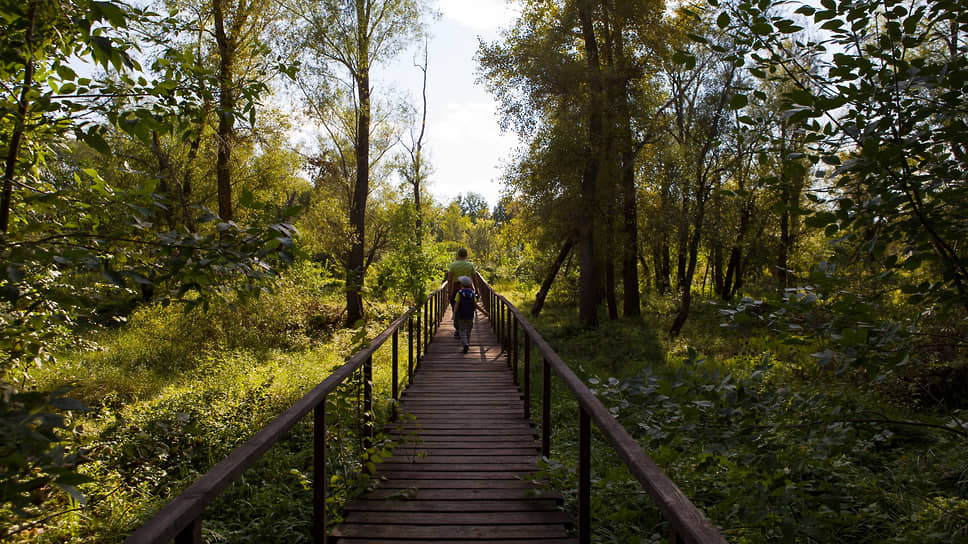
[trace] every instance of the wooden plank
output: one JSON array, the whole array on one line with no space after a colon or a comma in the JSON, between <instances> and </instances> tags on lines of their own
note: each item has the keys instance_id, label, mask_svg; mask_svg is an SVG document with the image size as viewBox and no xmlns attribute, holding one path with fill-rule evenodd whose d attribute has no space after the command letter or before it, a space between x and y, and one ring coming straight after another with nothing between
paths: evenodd
<instances>
[{"instance_id":1,"label":"wooden plank","mask_svg":"<svg viewBox=\"0 0 968 544\"><path fill-rule=\"evenodd\" d=\"M497 446L488 448L480 445L477 446L453 447L450 444L442 443L436 446L430 447L406 448L397 447L393 451L393 456L404 458L408 456L423 455L427 458L439 456L456 456L465 455L469 452L481 454L485 452L499 452L504 455L528 455L533 457L540 448L537 444L531 447L517 447Z\"/></svg>"},{"instance_id":2,"label":"wooden plank","mask_svg":"<svg viewBox=\"0 0 968 544\"><path fill-rule=\"evenodd\" d=\"M491 464L536 462L536 456L534 452L524 454L513 455L509 454L479 455L466 454L458 455L422 455L410 456L395 454L389 459L385 460L388 465L397 464L461 464L466 465L475 464L486 466Z\"/></svg>"},{"instance_id":3,"label":"wooden plank","mask_svg":"<svg viewBox=\"0 0 968 544\"><path fill-rule=\"evenodd\" d=\"M385 511L404 512L456 512L473 511L482 512L486 511L499 512L528 511L532 512L559 511L560 507L560 500L546 498L525 500L469 500L460 502L447 500L434 501L428 500L415 501L360 498L351 501L345 506L344 511L368 511L381 512Z\"/></svg>"},{"instance_id":4,"label":"wooden plank","mask_svg":"<svg viewBox=\"0 0 968 544\"><path fill-rule=\"evenodd\" d=\"M424 525L515 525L526 524L533 525L556 524L567 524L570 520L568 515L560 511L522 512L507 511L499 512L403 512L380 512L357 511L348 513L345 519L345 523L376 524Z\"/></svg>"},{"instance_id":5,"label":"wooden plank","mask_svg":"<svg viewBox=\"0 0 968 544\"><path fill-rule=\"evenodd\" d=\"M532 539L528 538L522 539L518 538L494 540L489 538L484 540L478 539L474 539L474 544L578 544L578 539L574 538L548 538ZM428 541L425 539L416 540L396 539L366 538L366 544L423 544ZM337 544L342 543L348 543L363 542L362 540L342 538L337 540Z\"/></svg>"},{"instance_id":6,"label":"wooden plank","mask_svg":"<svg viewBox=\"0 0 968 544\"><path fill-rule=\"evenodd\" d=\"M495 500L514 500L519 501L523 500L556 498L560 495L552 491L547 491L527 489L431 489L417 489L405 496L406 501L421 501L425 500L434 501L446 500L459 502L464 501ZM378 489L366 493L367 497L372 499L403 498L397 489Z\"/></svg>"},{"instance_id":7,"label":"wooden plank","mask_svg":"<svg viewBox=\"0 0 968 544\"><path fill-rule=\"evenodd\" d=\"M418 470L414 470L412 466L393 470L380 471L376 477L397 478L403 479L408 478L420 479L431 478L470 479L486 480L507 479L519 479L526 478L534 471L514 471L498 472L476 471L429 471L422 467Z\"/></svg>"},{"instance_id":8,"label":"wooden plank","mask_svg":"<svg viewBox=\"0 0 968 544\"><path fill-rule=\"evenodd\" d=\"M504 463L483 464L479 463L466 463L462 464L456 463L440 463L402 462L384 461L385 470L421 470L435 472L458 471L499 472L513 471L524 472L536 472L539 467L536 457L528 462Z\"/></svg>"},{"instance_id":9,"label":"wooden plank","mask_svg":"<svg viewBox=\"0 0 968 544\"><path fill-rule=\"evenodd\" d=\"M420 479L416 478L409 478L399 479L389 478L379 480L378 487L382 489L408 489L412 488L429 489L445 489L478 488L482 485L479 480L469 479L455 479L433 478ZM488 481L488 487L495 489L501 488L514 489L541 489L539 485L524 479L500 479Z\"/></svg>"},{"instance_id":10,"label":"wooden plank","mask_svg":"<svg viewBox=\"0 0 968 544\"><path fill-rule=\"evenodd\" d=\"M448 525L426 526L366 524L343 523L333 529L332 536L338 537L393 538L457 541L490 538L563 538L569 536L562 525Z\"/></svg>"},{"instance_id":11,"label":"wooden plank","mask_svg":"<svg viewBox=\"0 0 968 544\"><path fill-rule=\"evenodd\" d=\"M501 435L468 434L461 437L459 441L452 439L452 435L440 435L426 434L400 435L390 434L392 438L398 443L398 448L432 446L436 447L445 446L462 449L467 448L487 447L489 445L496 447L535 447L540 448L540 444L536 441L533 433L513 436Z\"/></svg>"}]
</instances>

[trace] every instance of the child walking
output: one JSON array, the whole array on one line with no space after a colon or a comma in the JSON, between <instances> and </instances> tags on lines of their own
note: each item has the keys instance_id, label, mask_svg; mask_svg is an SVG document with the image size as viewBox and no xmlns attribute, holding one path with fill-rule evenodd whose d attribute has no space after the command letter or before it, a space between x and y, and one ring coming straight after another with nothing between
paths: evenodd
<instances>
[{"instance_id":1,"label":"child walking","mask_svg":"<svg viewBox=\"0 0 968 544\"><path fill-rule=\"evenodd\" d=\"M455 318L455 322L464 353L469 351L470 336L473 327L473 323L477 294L472 288L472 279L466 276L461 276L457 279L462 287L457 291L456 304L454 310Z\"/></svg>"}]
</instances>

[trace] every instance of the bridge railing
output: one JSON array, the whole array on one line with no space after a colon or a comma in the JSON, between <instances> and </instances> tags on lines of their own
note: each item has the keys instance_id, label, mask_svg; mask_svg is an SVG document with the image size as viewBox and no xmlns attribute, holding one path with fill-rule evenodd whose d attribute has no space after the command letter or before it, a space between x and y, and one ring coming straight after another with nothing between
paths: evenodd
<instances>
[{"instance_id":1,"label":"bridge railing","mask_svg":"<svg viewBox=\"0 0 968 544\"><path fill-rule=\"evenodd\" d=\"M578 452L578 521L579 543L586 544L591 541L590 505L591 423L595 424L630 472L640 483L671 527L670 541L674 544L724 544L725 540L719 532L664 472L652 461L635 440L547 343L514 305L498 293L477 273L475 280L482 301L500 341L506 351L517 382L519 363L519 347L523 347L523 380L522 389L525 395L524 417L531 418L531 354L534 348L543 357L541 409L542 455L550 458L551 396L551 374L556 374L579 405Z\"/></svg>"},{"instance_id":2,"label":"bridge railing","mask_svg":"<svg viewBox=\"0 0 968 544\"><path fill-rule=\"evenodd\" d=\"M313 538L315 543L322 544L326 542L326 495L327 491L326 456L326 398L358 370L363 371L363 429L372 441L373 421L372 369L374 353L390 339L392 352L392 398L399 401L399 333L405 327L408 340L407 378L408 383L423 357L426 347L440 323L447 302L445 288L443 284L420 305L412 308L396 319L364 349L355 354L337 370L187 488L126 539L125 544L162 544L174 540L176 544L201 544L203 515L206 507L258 460L291 429L313 411Z\"/></svg>"}]
</instances>

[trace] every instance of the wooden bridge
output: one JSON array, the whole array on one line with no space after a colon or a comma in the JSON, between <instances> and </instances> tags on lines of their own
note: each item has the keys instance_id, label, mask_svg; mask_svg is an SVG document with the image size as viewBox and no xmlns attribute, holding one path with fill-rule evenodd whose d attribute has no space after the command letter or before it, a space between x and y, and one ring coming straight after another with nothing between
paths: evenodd
<instances>
[{"instance_id":1,"label":"wooden bridge","mask_svg":"<svg viewBox=\"0 0 968 544\"><path fill-rule=\"evenodd\" d=\"M345 507L345 521L331 532L337 543L366 542L466 541L513 542L529 539L549 544L571 542L566 527L573 521L559 509L561 494L544 492L528 479L537 470L541 446L534 426L525 417L522 390L515 384L507 355L485 319L477 317L470 352L463 354L447 309L442 324L429 346L411 385L403 393L400 410L416 420L392 426L395 441L403 444L390 459L378 466L375 476L380 487L351 502Z\"/></svg>"},{"instance_id":2,"label":"wooden bridge","mask_svg":"<svg viewBox=\"0 0 968 544\"><path fill-rule=\"evenodd\" d=\"M465 354L458 348L443 285L422 304L401 316L365 348L286 411L185 490L126 540L126 544L201 543L203 510L309 412L314 414L313 540L318 543L389 543L442 542L543 544L591 542L590 497L591 423L596 425L602 436L652 499L669 524L671 543L725 543L721 535L647 455L516 309L478 276L475 281L489 316L476 318L470 351ZM326 397L355 372L363 371L363 418L373 415L372 370L374 352L390 343L393 399L399 399L398 412L404 416L387 423L386 429L398 444L392 457L379 464L373 477L378 487L345 504L343 522L328 530L326 506L326 448L327 436ZM551 380L554 373L578 402L577 519L573 519L561 509L562 495L532 481L540 458L550 456ZM531 355L536 351L542 358L540 428L532 423ZM402 369L400 335L407 336L406 390L398 389ZM374 422L368 418L362 427L372 430Z\"/></svg>"}]
</instances>

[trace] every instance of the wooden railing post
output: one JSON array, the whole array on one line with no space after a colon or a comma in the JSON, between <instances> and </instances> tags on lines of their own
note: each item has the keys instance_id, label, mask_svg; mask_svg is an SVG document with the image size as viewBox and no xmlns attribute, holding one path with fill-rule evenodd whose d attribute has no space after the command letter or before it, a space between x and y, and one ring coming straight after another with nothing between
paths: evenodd
<instances>
[{"instance_id":1,"label":"wooden railing post","mask_svg":"<svg viewBox=\"0 0 968 544\"><path fill-rule=\"evenodd\" d=\"M414 339L413 334L414 330L413 323L412 314L408 316L408 385L412 383L413 379L414 361Z\"/></svg>"},{"instance_id":2,"label":"wooden railing post","mask_svg":"<svg viewBox=\"0 0 968 544\"><path fill-rule=\"evenodd\" d=\"M416 367L419 369L422 356L422 331L423 329L421 321L421 317L419 311L417 313L417 320L416 327L417 331L416 342Z\"/></svg>"},{"instance_id":3,"label":"wooden railing post","mask_svg":"<svg viewBox=\"0 0 968 544\"><path fill-rule=\"evenodd\" d=\"M363 402L364 448L368 449L372 447L374 434L374 420L372 390L372 356L368 356L363 365Z\"/></svg>"},{"instance_id":4,"label":"wooden railing post","mask_svg":"<svg viewBox=\"0 0 968 544\"><path fill-rule=\"evenodd\" d=\"M399 378L399 371L398 366L399 362L398 349L398 329L395 329L392 336L392 342L391 346L392 354L392 395L393 403L391 415L391 420L396 420L397 416L397 403L399 400L399 388L398 384Z\"/></svg>"},{"instance_id":5,"label":"wooden railing post","mask_svg":"<svg viewBox=\"0 0 968 544\"><path fill-rule=\"evenodd\" d=\"M583 407L579 406L579 450L578 475L578 526L579 544L590 544L591 540L590 521L590 449L591 436L589 415Z\"/></svg>"},{"instance_id":6,"label":"wooden railing post","mask_svg":"<svg viewBox=\"0 0 968 544\"><path fill-rule=\"evenodd\" d=\"M551 365L545 357L543 362L542 403L542 453L543 457L550 457L550 448L551 392Z\"/></svg>"},{"instance_id":7,"label":"wooden railing post","mask_svg":"<svg viewBox=\"0 0 968 544\"><path fill-rule=\"evenodd\" d=\"M313 462L313 543L318 544L326 544L327 513L326 509L327 489L326 458L326 408L327 396L314 409L314 420L313 441L314 445Z\"/></svg>"},{"instance_id":8,"label":"wooden railing post","mask_svg":"<svg viewBox=\"0 0 968 544\"><path fill-rule=\"evenodd\" d=\"M531 416L531 409L530 405L531 401L531 395L530 376L531 370L530 366L531 352L531 337L525 331L524 338L524 377L523 379L524 383L523 387L525 396L524 409L524 417L529 420Z\"/></svg>"},{"instance_id":9,"label":"wooden railing post","mask_svg":"<svg viewBox=\"0 0 968 544\"><path fill-rule=\"evenodd\" d=\"M509 303L505 303L506 309L505 336L505 344L507 352L510 353L511 349L511 332L513 316Z\"/></svg>"},{"instance_id":10,"label":"wooden railing post","mask_svg":"<svg viewBox=\"0 0 968 544\"><path fill-rule=\"evenodd\" d=\"M200 516L190 523L187 527L177 534L174 540L174 544L202 544L202 521Z\"/></svg>"},{"instance_id":11,"label":"wooden railing post","mask_svg":"<svg viewBox=\"0 0 968 544\"><path fill-rule=\"evenodd\" d=\"M518 362L518 325L516 316L512 314L511 319L511 364L513 371L513 382L515 385L519 385L518 370L519 367Z\"/></svg>"}]
</instances>

